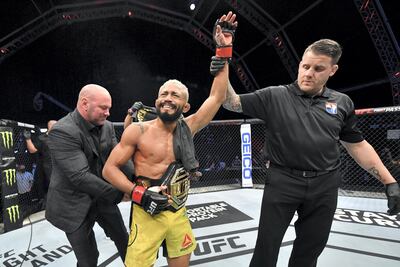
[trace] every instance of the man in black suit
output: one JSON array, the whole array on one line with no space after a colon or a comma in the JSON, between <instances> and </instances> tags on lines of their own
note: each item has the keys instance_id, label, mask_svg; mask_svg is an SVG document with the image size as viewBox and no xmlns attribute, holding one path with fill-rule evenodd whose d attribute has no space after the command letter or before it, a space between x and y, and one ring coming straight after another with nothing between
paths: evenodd
<instances>
[{"instance_id":1,"label":"man in black suit","mask_svg":"<svg viewBox=\"0 0 400 267\"><path fill-rule=\"evenodd\" d=\"M119 209L117 205L123 198L123 194L103 179L102 174L102 168L112 149L117 143L112 123L106 120L109 115L112 100L108 91L101 86L90 84L83 87L80 91L76 109L64 117L55 124L49 135L49 144L53 162L53 168L47 200L46 213L46 219L59 229L64 231L75 253L79 267L90 267L97 266L99 252L98 251L93 229L94 223L97 222L114 242L121 258L124 261L128 239L128 234Z\"/></svg>"}]
</instances>

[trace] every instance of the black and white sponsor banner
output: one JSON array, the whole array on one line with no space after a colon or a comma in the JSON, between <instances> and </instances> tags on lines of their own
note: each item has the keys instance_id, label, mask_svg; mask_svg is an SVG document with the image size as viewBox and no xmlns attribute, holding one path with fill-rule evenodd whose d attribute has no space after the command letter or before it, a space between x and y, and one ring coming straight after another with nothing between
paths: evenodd
<instances>
[{"instance_id":1,"label":"black and white sponsor banner","mask_svg":"<svg viewBox=\"0 0 400 267\"><path fill-rule=\"evenodd\" d=\"M242 221L250 220L254 219L247 215L223 201L218 202L206 203L200 204L187 206L187 214L190 221L193 229L197 228L206 227L217 225Z\"/></svg>"},{"instance_id":2,"label":"black and white sponsor banner","mask_svg":"<svg viewBox=\"0 0 400 267\"><path fill-rule=\"evenodd\" d=\"M400 215L390 215L384 212L365 211L361 210L347 209L337 209L334 216L334 220L337 221L369 225L381 226L393 228L400 228Z\"/></svg>"},{"instance_id":3,"label":"black and white sponsor banner","mask_svg":"<svg viewBox=\"0 0 400 267\"><path fill-rule=\"evenodd\" d=\"M52 267L76 266L76 257L65 235L65 233L51 225L48 221L44 220L35 222L31 225L27 225L17 230L8 232L0 235L0 267L37 267L41 266ZM117 250L112 240L107 239L103 230L95 223L94 230L97 242L97 246L100 253L98 263L98 267L120 267L124 265L117 255Z\"/></svg>"},{"instance_id":4,"label":"black and white sponsor banner","mask_svg":"<svg viewBox=\"0 0 400 267\"><path fill-rule=\"evenodd\" d=\"M55 247L49 244L42 244L31 247L27 252L20 251L16 248L3 251L1 251L0 256L0 261L2 264L0 266L9 267L24 266L30 266L34 267L45 266L53 262L56 267L56 263L61 261L62 258L73 251L69 245L62 245Z\"/></svg>"}]
</instances>

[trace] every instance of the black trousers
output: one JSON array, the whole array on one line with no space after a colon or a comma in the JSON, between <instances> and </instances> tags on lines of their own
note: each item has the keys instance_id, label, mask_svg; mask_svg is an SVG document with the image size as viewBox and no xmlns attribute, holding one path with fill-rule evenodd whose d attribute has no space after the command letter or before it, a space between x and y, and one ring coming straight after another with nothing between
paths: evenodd
<instances>
[{"instance_id":1,"label":"black trousers","mask_svg":"<svg viewBox=\"0 0 400 267\"><path fill-rule=\"evenodd\" d=\"M340 175L338 170L333 171L323 175L309 178L296 176L289 172L275 167L270 167L267 173L267 177L263 196L257 241L253 256L250 265L252 267L275 267L277 262L280 247L285 233L296 211L298 214L298 218L295 224L296 239L294 240L292 252L289 261L289 267L315 267L317 263L317 259L325 247L328 239L337 203L338 190L340 183Z\"/></svg>"},{"instance_id":2,"label":"black trousers","mask_svg":"<svg viewBox=\"0 0 400 267\"><path fill-rule=\"evenodd\" d=\"M124 224L121 213L116 205L101 203L96 203L91 208L85 220L77 230L71 233L65 233L74 251L77 261L77 266L82 267L96 267L98 263L98 258L99 254L93 228L95 221L102 227L106 234L114 243L123 262L124 262L125 258L128 241L128 233Z\"/></svg>"}]
</instances>

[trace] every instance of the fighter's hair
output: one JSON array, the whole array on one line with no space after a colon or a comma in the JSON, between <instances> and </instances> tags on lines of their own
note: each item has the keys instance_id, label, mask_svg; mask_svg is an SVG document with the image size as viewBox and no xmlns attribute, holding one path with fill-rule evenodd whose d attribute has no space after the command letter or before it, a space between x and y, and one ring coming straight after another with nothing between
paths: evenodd
<instances>
[{"instance_id":1,"label":"fighter's hair","mask_svg":"<svg viewBox=\"0 0 400 267\"><path fill-rule=\"evenodd\" d=\"M342 48L339 43L333 40L329 39L322 39L313 43L306 48L303 55L308 52L310 51L318 55L324 55L328 56L332 58L332 64L337 64L342 54Z\"/></svg>"},{"instance_id":2,"label":"fighter's hair","mask_svg":"<svg viewBox=\"0 0 400 267\"><path fill-rule=\"evenodd\" d=\"M187 102L189 99L189 91L188 89L183 83L176 79L171 79L169 80L168 80L160 87L159 92L165 87L170 86L168 85L173 85L177 87L185 92L186 100Z\"/></svg>"}]
</instances>

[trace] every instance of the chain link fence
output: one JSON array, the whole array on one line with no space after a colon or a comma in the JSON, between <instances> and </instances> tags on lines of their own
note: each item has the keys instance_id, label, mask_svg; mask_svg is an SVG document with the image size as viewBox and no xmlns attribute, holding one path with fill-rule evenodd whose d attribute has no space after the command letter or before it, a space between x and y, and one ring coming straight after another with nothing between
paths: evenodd
<instances>
[{"instance_id":1,"label":"chain link fence","mask_svg":"<svg viewBox=\"0 0 400 267\"><path fill-rule=\"evenodd\" d=\"M32 141L37 143L37 137L41 134L41 130L33 125L15 122L16 121L1 120L0 127L0 153L1 151L0 160L1 179L0 188L0 203L1 207L0 222L4 224L5 231L13 230L22 226L23 219L32 214L45 209L45 197L48 186L44 179L36 153L32 154L28 152L26 141L23 134L24 129L32 132Z\"/></svg>"},{"instance_id":2,"label":"chain link fence","mask_svg":"<svg viewBox=\"0 0 400 267\"><path fill-rule=\"evenodd\" d=\"M358 116L358 126L363 133L364 137L375 149L384 164L399 183L400 177L400 106L394 107L374 108L355 111ZM384 186L374 177L357 165L357 163L346 153L345 149L341 145L341 160L342 184L340 192L341 195L350 196L377 197L385 198L384 191Z\"/></svg>"},{"instance_id":3,"label":"chain link fence","mask_svg":"<svg viewBox=\"0 0 400 267\"><path fill-rule=\"evenodd\" d=\"M242 177L240 125L244 123L251 123L252 171L252 176L254 187L263 187L267 168L263 151L265 126L261 120L245 120L213 121L195 135L194 141L197 158L200 164L200 171L204 174L201 178L191 183L191 193L199 193L199 192L240 188ZM381 108L358 110L356 112L359 118L358 125L367 141L374 147L384 163L395 178L399 181L400 175L400 107ZM348 155L343 146L341 146L341 161L342 185L340 189L340 195L346 196L373 197L384 198L384 187L379 181L363 169ZM117 138L121 136L123 128L121 123L115 123Z\"/></svg>"},{"instance_id":4,"label":"chain link fence","mask_svg":"<svg viewBox=\"0 0 400 267\"><path fill-rule=\"evenodd\" d=\"M265 127L261 120L245 120L213 121L196 135L194 139L196 154L203 175L197 180L191 182L191 193L241 188L242 174L240 126L244 123L251 124L252 174L253 183L255 188L263 188L267 167L263 152ZM42 172L38 170L38 159L36 155L28 152L23 130L28 130L32 131L32 139L35 143L41 133L40 129L33 125L0 119L0 168L1 174L0 193L1 197L0 222L12 228L4 230L16 229L22 225L22 220L29 215L44 209L45 197L47 185L42 176ZM400 177L400 107L388 107L384 108L357 110L359 120L358 125L362 131L366 140L373 146L393 176L399 181ZM342 184L339 194L345 196L370 197L384 198L384 187L380 182L357 165L341 145L341 162ZM123 131L123 123L114 123L118 140L121 136Z\"/></svg>"}]
</instances>

